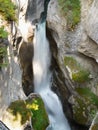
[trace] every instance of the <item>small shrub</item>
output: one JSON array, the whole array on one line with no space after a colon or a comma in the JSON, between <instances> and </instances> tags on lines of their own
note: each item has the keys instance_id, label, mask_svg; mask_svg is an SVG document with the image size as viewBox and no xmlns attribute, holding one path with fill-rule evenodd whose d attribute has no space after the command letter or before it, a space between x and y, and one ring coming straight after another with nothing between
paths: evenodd
<instances>
[{"instance_id":1,"label":"small shrub","mask_svg":"<svg viewBox=\"0 0 98 130\"><path fill-rule=\"evenodd\" d=\"M0 47L0 69L2 67L6 67L8 64L6 59L6 61L2 60L7 56L7 47Z\"/></svg>"},{"instance_id":2,"label":"small shrub","mask_svg":"<svg viewBox=\"0 0 98 130\"><path fill-rule=\"evenodd\" d=\"M4 26L3 26L1 27L0 28L0 38L7 38L8 34L4 29Z\"/></svg>"},{"instance_id":3,"label":"small shrub","mask_svg":"<svg viewBox=\"0 0 98 130\"><path fill-rule=\"evenodd\" d=\"M15 21L16 20L15 13L15 7L16 9L15 5L10 1L12 0L0 0L0 13L5 20L10 21Z\"/></svg>"},{"instance_id":4,"label":"small shrub","mask_svg":"<svg viewBox=\"0 0 98 130\"><path fill-rule=\"evenodd\" d=\"M80 4L80 0L58 0L62 13L67 19L68 25L68 29L72 30L75 26L76 25L80 22L80 16L81 10L80 12L81 9Z\"/></svg>"},{"instance_id":5,"label":"small shrub","mask_svg":"<svg viewBox=\"0 0 98 130\"><path fill-rule=\"evenodd\" d=\"M30 109L29 111L26 107L26 106L25 102L22 100L18 100L16 101L11 103L8 109L8 112L13 113L11 114L15 116L15 120L17 120L18 113L21 117L21 124L23 124L28 120L30 119L31 115Z\"/></svg>"},{"instance_id":6,"label":"small shrub","mask_svg":"<svg viewBox=\"0 0 98 130\"><path fill-rule=\"evenodd\" d=\"M3 45L2 47L2 43L0 43L0 68L3 67L5 67L7 64L8 63L4 63L3 58L7 56L7 47ZM8 34L4 29L4 26L0 27L0 39L2 39L7 38Z\"/></svg>"}]
</instances>

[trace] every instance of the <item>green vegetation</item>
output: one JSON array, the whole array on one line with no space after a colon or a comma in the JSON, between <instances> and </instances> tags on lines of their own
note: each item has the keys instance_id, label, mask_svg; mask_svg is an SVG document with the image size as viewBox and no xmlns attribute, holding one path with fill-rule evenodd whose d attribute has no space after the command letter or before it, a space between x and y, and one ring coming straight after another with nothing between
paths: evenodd
<instances>
[{"instance_id":1,"label":"green vegetation","mask_svg":"<svg viewBox=\"0 0 98 130\"><path fill-rule=\"evenodd\" d=\"M26 107L26 106L25 102L22 100L18 100L16 101L11 103L8 109L8 112L13 113L11 114L15 116L15 119L13 120L17 120L18 114L21 116L21 124L23 124L28 120L30 119L31 115L30 109L29 111Z\"/></svg>"},{"instance_id":2,"label":"green vegetation","mask_svg":"<svg viewBox=\"0 0 98 130\"><path fill-rule=\"evenodd\" d=\"M87 70L76 61L76 59L74 59L74 58L70 56L66 56L64 59L64 63L66 67L67 65L70 69L72 74L72 80L78 83L83 83L89 80L89 78L90 72Z\"/></svg>"},{"instance_id":3,"label":"green vegetation","mask_svg":"<svg viewBox=\"0 0 98 130\"><path fill-rule=\"evenodd\" d=\"M7 47L0 47L0 67L4 67L8 65L7 60L5 63L3 60L4 56L5 58L7 54Z\"/></svg>"},{"instance_id":4,"label":"green vegetation","mask_svg":"<svg viewBox=\"0 0 98 130\"><path fill-rule=\"evenodd\" d=\"M15 5L10 1L12 0L0 0L0 17L2 22L4 20L8 22L12 21L16 21L15 12L15 7L16 9ZM7 64L6 62L5 64L3 58L7 56L7 49L4 45L3 43L0 43L0 68L6 66ZM8 34L5 30L4 27L4 26L0 26L0 39L4 39L7 38ZM8 25L4 25L6 26ZM1 45L3 44L3 46Z\"/></svg>"},{"instance_id":5,"label":"green vegetation","mask_svg":"<svg viewBox=\"0 0 98 130\"><path fill-rule=\"evenodd\" d=\"M67 19L68 27L68 29L73 30L73 29L75 26L76 25L80 22L80 16L81 10L80 12L81 9L80 4L80 0L58 0L62 13Z\"/></svg>"},{"instance_id":6,"label":"green vegetation","mask_svg":"<svg viewBox=\"0 0 98 130\"><path fill-rule=\"evenodd\" d=\"M27 104L27 107L31 110L32 114L32 123L34 130L46 130L46 129L49 124L48 116L47 115L46 111L44 107L44 104L41 98L40 97L36 97L38 98L34 99L33 103L32 100L30 101L31 100L27 101L28 106Z\"/></svg>"},{"instance_id":7,"label":"green vegetation","mask_svg":"<svg viewBox=\"0 0 98 130\"><path fill-rule=\"evenodd\" d=\"M92 122L93 118L94 118L96 113L97 113L98 109L98 97L92 92L91 91L89 88L77 88L76 91L77 91L79 95L78 97L74 97L75 101L75 104L73 106L74 119L80 124L87 125Z\"/></svg>"},{"instance_id":8,"label":"green vegetation","mask_svg":"<svg viewBox=\"0 0 98 130\"><path fill-rule=\"evenodd\" d=\"M97 130L98 128L98 124L94 124L91 130Z\"/></svg>"},{"instance_id":9,"label":"green vegetation","mask_svg":"<svg viewBox=\"0 0 98 130\"><path fill-rule=\"evenodd\" d=\"M84 96L85 98L85 96L90 98L91 99L91 103L95 104L98 108L98 97L92 92L91 91L89 88L77 88L76 90L79 94L80 96Z\"/></svg>"},{"instance_id":10,"label":"green vegetation","mask_svg":"<svg viewBox=\"0 0 98 130\"><path fill-rule=\"evenodd\" d=\"M7 47L6 46L2 46L2 43L0 43L0 67L4 67L8 64L3 62L3 58L7 56ZM0 29L0 38L2 39L7 38L8 34L4 29L4 27L3 25Z\"/></svg>"},{"instance_id":11,"label":"green vegetation","mask_svg":"<svg viewBox=\"0 0 98 130\"><path fill-rule=\"evenodd\" d=\"M15 14L15 10L16 6L10 1L12 0L0 0L0 15L7 21L15 21L16 19Z\"/></svg>"},{"instance_id":12,"label":"green vegetation","mask_svg":"<svg viewBox=\"0 0 98 130\"><path fill-rule=\"evenodd\" d=\"M41 97L36 96L38 97L33 97L33 99L31 98L30 100L30 98L25 101L21 100L17 100L17 101L11 103L8 109L8 113L9 111L13 116L14 114L15 118L14 120L17 120L19 114L21 117L21 124L23 124L28 120L32 119L32 123L34 130L46 130L46 128L49 124L49 120L45 109L44 104L41 98Z\"/></svg>"},{"instance_id":13,"label":"green vegetation","mask_svg":"<svg viewBox=\"0 0 98 130\"><path fill-rule=\"evenodd\" d=\"M7 38L8 34L4 29L4 27L3 25L0 29L0 38Z\"/></svg>"},{"instance_id":14,"label":"green vegetation","mask_svg":"<svg viewBox=\"0 0 98 130\"><path fill-rule=\"evenodd\" d=\"M72 79L77 82L82 83L89 80L89 73L90 75L89 71L81 69L79 70L77 71L79 72L72 73Z\"/></svg>"}]
</instances>

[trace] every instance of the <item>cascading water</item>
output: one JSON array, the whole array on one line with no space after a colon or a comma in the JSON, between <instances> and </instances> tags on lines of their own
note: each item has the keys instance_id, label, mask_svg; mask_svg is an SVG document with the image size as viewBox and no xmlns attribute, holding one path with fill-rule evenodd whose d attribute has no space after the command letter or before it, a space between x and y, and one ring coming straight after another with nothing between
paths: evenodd
<instances>
[{"instance_id":1,"label":"cascading water","mask_svg":"<svg viewBox=\"0 0 98 130\"><path fill-rule=\"evenodd\" d=\"M34 42L34 57L33 62L34 80L35 92L40 94L43 100L49 117L50 123L49 127L45 130L70 130L69 124L68 123L65 117L63 112L61 103L56 94L50 89L51 85L51 75L52 75L50 71L49 70L50 63L51 59L51 57L50 53L48 40L46 38L45 22L41 22L43 23L39 23L36 28Z\"/></svg>"}]
</instances>

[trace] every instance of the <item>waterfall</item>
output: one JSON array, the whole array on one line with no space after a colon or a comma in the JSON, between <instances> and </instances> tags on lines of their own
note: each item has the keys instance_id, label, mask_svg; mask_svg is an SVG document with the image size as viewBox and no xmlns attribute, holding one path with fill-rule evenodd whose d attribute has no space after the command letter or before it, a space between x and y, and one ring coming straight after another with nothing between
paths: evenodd
<instances>
[{"instance_id":1,"label":"waterfall","mask_svg":"<svg viewBox=\"0 0 98 130\"><path fill-rule=\"evenodd\" d=\"M50 89L51 85L51 75L52 75L50 71L49 70L50 63L51 59L51 55L50 53L48 39L47 41L46 35L45 22L41 23L39 23L36 27L34 42L34 55L33 64L34 78L34 82L35 92L40 94L44 102L46 109L47 112L49 117L50 123L50 124L46 130L70 130L69 124L68 124L67 120L64 115L61 103L57 95Z\"/></svg>"}]
</instances>

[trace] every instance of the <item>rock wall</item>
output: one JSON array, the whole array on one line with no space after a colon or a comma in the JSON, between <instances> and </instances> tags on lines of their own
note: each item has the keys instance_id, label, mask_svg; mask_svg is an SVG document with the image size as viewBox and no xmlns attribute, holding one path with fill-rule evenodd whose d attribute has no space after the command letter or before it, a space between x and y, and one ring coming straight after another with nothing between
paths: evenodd
<instances>
[{"instance_id":1,"label":"rock wall","mask_svg":"<svg viewBox=\"0 0 98 130\"><path fill-rule=\"evenodd\" d=\"M81 0L81 20L79 24L72 30L67 30L67 18L61 12L59 4L57 0L51 0L48 5L47 18L46 23L47 21L47 37L49 41L50 45L51 53L52 57L50 69L53 73L53 79L52 90L57 93L62 103L64 112L68 119L70 123L73 130L88 130L98 108L97 100L98 100L98 60L98 44L97 27L98 23L97 12L97 7L98 3L97 0ZM14 1L18 7L17 15L18 19L18 23L12 23L12 36L13 42L11 42L15 50L17 56L18 56L22 74L18 73L18 71L16 72L17 65L20 72L19 67L15 59L16 57L10 60L10 64L11 68L9 70L10 75L7 83L5 81L5 88L9 83L10 88L6 89L5 94L9 89L13 90L11 94L15 96L14 92L16 93L17 89L19 89L21 76L22 75L22 86L27 97L33 90L33 71L32 67L33 53L33 40L35 28L36 24L42 19L40 19L45 9L44 5L46 1L42 0L21 0L19 1ZM15 76L19 82L19 86L15 87L15 91L12 89L13 85L13 80L15 80ZM4 98L5 102L9 103L8 100L5 100L4 96L2 96L2 103ZM26 55L28 51L31 52L28 56ZM4 92L4 87L0 89ZM17 96L13 99L17 99L18 95ZM16 81L14 85L17 86ZM17 73L19 75L17 78ZM12 74L12 70L14 70ZM13 96L9 97L9 99Z\"/></svg>"},{"instance_id":2,"label":"rock wall","mask_svg":"<svg viewBox=\"0 0 98 130\"><path fill-rule=\"evenodd\" d=\"M85 108L87 104L85 104L81 107L80 106L82 106L78 103L82 102L82 105L85 100L85 99L83 95L78 92L87 89L88 93L91 92L97 97L98 95L98 66L97 62L98 52L97 37L98 39L97 26L97 21L98 23L97 14L97 5L98 5L96 0L81 0L81 20L79 24L73 29L75 30L69 31L67 28L67 21L66 16L65 16L61 13L60 6L57 1L53 0L51 0L48 7L47 23L47 27L50 31L56 43L56 47L55 45L57 51L56 58L54 52L52 52L54 58L56 59L57 63L63 74L65 79L65 89L67 88L69 91L69 95L67 98L72 108L74 121L80 125L82 125L81 127L82 127L83 130L88 128L91 123L93 119L93 117L91 117L92 110L90 110L91 108L96 112L98 108L97 105L96 105L85 110L81 110L84 105ZM63 89L62 86L58 86L58 91L60 88ZM80 111L78 116L77 111L75 114L75 110ZM85 120L85 117L87 119L83 124L82 120ZM85 113L84 117L83 115L84 114L80 114L81 112ZM77 129L81 129L77 127L76 127L74 128ZM63 97L67 97L64 94L63 95ZM91 114L86 114L85 112L87 112ZM77 92L78 87L80 90L78 91ZM66 110L65 106L63 110ZM54 46L54 44L52 49L53 51ZM84 128L83 126L88 126ZM80 97L80 99L76 99ZM79 108L80 107L80 109L76 109ZM81 115L81 118L80 117L79 114L80 116Z\"/></svg>"}]
</instances>

